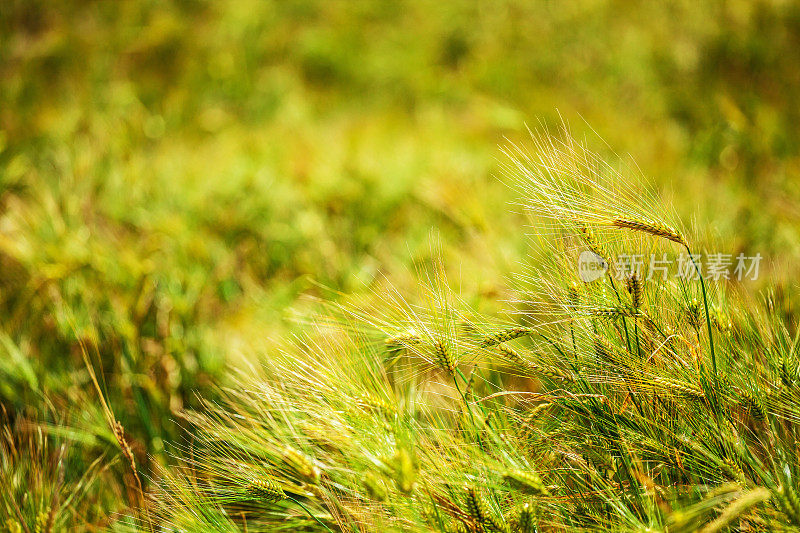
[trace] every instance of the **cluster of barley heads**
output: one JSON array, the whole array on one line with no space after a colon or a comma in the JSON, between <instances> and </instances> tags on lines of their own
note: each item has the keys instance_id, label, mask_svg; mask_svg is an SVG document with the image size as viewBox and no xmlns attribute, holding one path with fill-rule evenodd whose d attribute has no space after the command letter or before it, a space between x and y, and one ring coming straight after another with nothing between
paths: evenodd
<instances>
[{"instance_id":1,"label":"cluster of barley heads","mask_svg":"<svg viewBox=\"0 0 800 533\"><path fill-rule=\"evenodd\" d=\"M800 531L800 458L797 447L800 391L797 368L798 330L770 300L752 301L727 282L656 276L615 268L615 257L623 253L697 253L690 235L633 174L607 164L567 135L559 139L539 135L531 152L511 145L505 172L521 192L530 218L533 265L512 280L518 297L505 319L483 316L462 301L447 283L441 263L424 268L419 295L387 290L376 304L331 304L306 339L281 353L271 354L268 367L245 377L218 402L185 416L192 435L177 455L181 464L162 473L139 527L155 531L430 531L441 532L634 531ZM577 257L588 249L610 265L601 278L587 283L578 276Z\"/></svg>"}]
</instances>

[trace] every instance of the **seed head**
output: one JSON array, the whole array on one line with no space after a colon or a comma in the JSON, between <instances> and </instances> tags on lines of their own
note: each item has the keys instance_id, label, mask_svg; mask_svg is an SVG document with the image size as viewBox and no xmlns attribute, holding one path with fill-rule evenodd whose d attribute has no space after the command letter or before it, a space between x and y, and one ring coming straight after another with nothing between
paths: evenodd
<instances>
[{"instance_id":1,"label":"seed head","mask_svg":"<svg viewBox=\"0 0 800 533\"><path fill-rule=\"evenodd\" d=\"M725 457L723 461L726 469L731 477L736 481L740 483L745 484L746 480L744 473L737 463L729 457Z\"/></svg>"},{"instance_id":2,"label":"seed head","mask_svg":"<svg viewBox=\"0 0 800 533\"><path fill-rule=\"evenodd\" d=\"M452 376L455 372L456 365L447 348L441 340L434 340L434 354L437 365L442 369Z\"/></svg>"},{"instance_id":3,"label":"seed head","mask_svg":"<svg viewBox=\"0 0 800 533\"><path fill-rule=\"evenodd\" d=\"M766 411L762 403L758 398L748 391L743 389L740 393L740 402L750 417L751 417L756 421L763 421L766 417Z\"/></svg>"},{"instance_id":4,"label":"seed head","mask_svg":"<svg viewBox=\"0 0 800 533\"><path fill-rule=\"evenodd\" d=\"M611 306L609 307L597 307L589 310L589 314L597 317L611 319L625 317L633 317L641 315L637 309L625 306Z\"/></svg>"},{"instance_id":5,"label":"seed head","mask_svg":"<svg viewBox=\"0 0 800 533\"><path fill-rule=\"evenodd\" d=\"M246 490L251 497L255 499L271 503L275 503L282 500L286 497L281 487L272 479L268 477L264 477L251 480L246 489Z\"/></svg>"},{"instance_id":6,"label":"seed head","mask_svg":"<svg viewBox=\"0 0 800 533\"><path fill-rule=\"evenodd\" d=\"M416 484L416 466L413 459L407 450L403 448L399 448L395 454L387 461L388 467L388 471L395 483L398 489L405 494L412 493Z\"/></svg>"},{"instance_id":7,"label":"seed head","mask_svg":"<svg viewBox=\"0 0 800 533\"><path fill-rule=\"evenodd\" d=\"M611 255L603 246L592 229L585 224L579 222L578 228L584 241L591 251L610 264Z\"/></svg>"},{"instance_id":8,"label":"seed head","mask_svg":"<svg viewBox=\"0 0 800 533\"><path fill-rule=\"evenodd\" d=\"M694 328L698 330L701 326L703 315L702 304L695 298L689 304L686 310L686 316L688 323Z\"/></svg>"},{"instance_id":9,"label":"seed head","mask_svg":"<svg viewBox=\"0 0 800 533\"><path fill-rule=\"evenodd\" d=\"M406 331L386 338L384 342L388 351L398 351L419 344L421 340L418 334L412 329Z\"/></svg>"},{"instance_id":10,"label":"seed head","mask_svg":"<svg viewBox=\"0 0 800 533\"><path fill-rule=\"evenodd\" d=\"M289 447L286 447L282 450L281 457L284 463L288 466L304 481L308 483L315 484L319 482L321 473L319 468L306 456L300 452Z\"/></svg>"},{"instance_id":11,"label":"seed head","mask_svg":"<svg viewBox=\"0 0 800 533\"><path fill-rule=\"evenodd\" d=\"M534 521L534 516L529 504L525 503L520 510L518 520L517 518L516 530L520 533L531 533L535 530Z\"/></svg>"},{"instance_id":12,"label":"seed head","mask_svg":"<svg viewBox=\"0 0 800 533\"><path fill-rule=\"evenodd\" d=\"M521 368L529 368L530 366L523 358L519 352L515 350L511 347L504 344L499 344L497 348L501 355L507 360L513 364Z\"/></svg>"},{"instance_id":13,"label":"seed head","mask_svg":"<svg viewBox=\"0 0 800 533\"><path fill-rule=\"evenodd\" d=\"M475 523L479 531L483 531L488 530L492 531L507 532L508 528L504 524L500 522L490 513L485 504L480 497L472 487L465 487L466 495L466 504L468 513Z\"/></svg>"},{"instance_id":14,"label":"seed head","mask_svg":"<svg viewBox=\"0 0 800 533\"><path fill-rule=\"evenodd\" d=\"M538 475L532 471L525 471L516 469L506 470L503 476L505 480L518 489L526 493L548 496L549 492Z\"/></svg>"},{"instance_id":15,"label":"seed head","mask_svg":"<svg viewBox=\"0 0 800 533\"><path fill-rule=\"evenodd\" d=\"M655 221L648 221L634 220L623 218L616 218L610 223L614 227L642 232L669 240L685 246L687 243L681 234L675 229Z\"/></svg>"},{"instance_id":16,"label":"seed head","mask_svg":"<svg viewBox=\"0 0 800 533\"><path fill-rule=\"evenodd\" d=\"M372 499L381 502L386 501L387 497L387 491L384 483L377 475L372 472L367 472L363 478L363 485L367 495Z\"/></svg>"},{"instance_id":17,"label":"seed head","mask_svg":"<svg viewBox=\"0 0 800 533\"><path fill-rule=\"evenodd\" d=\"M637 310L641 307L643 287L642 282L638 274L634 271L626 280L627 289L631 297L632 307Z\"/></svg>"},{"instance_id":18,"label":"seed head","mask_svg":"<svg viewBox=\"0 0 800 533\"><path fill-rule=\"evenodd\" d=\"M780 358L779 367L780 378L783 385L789 387L797 380L798 372L798 368L797 363L788 357L784 356Z\"/></svg>"},{"instance_id":19,"label":"seed head","mask_svg":"<svg viewBox=\"0 0 800 533\"><path fill-rule=\"evenodd\" d=\"M483 347L488 347L498 345L498 344L531 334L533 330L531 328L523 327L513 327L485 336L482 340L480 344Z\"/></svg>"}]
</instances>

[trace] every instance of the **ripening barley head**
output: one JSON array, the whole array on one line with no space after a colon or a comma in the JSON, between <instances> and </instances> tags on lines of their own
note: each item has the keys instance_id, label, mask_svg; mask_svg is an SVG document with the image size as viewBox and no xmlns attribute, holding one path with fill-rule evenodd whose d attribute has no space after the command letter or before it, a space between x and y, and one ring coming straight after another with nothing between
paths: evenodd
<instances>
[{"instance_id":1,"label":"ripening barley head","mask_svg":"<svg viewBox=\"0 0 800 533\"><path fill-rule=\"evenodd\" d=\"M612 260L606 248L607 239L617 239L606 231L601 238L596 230L600 228L618 229L643 236L647 235L686 246L685 232L674 213L667 210L638 170L625 166L612 166L573 137L567 125L563 123L561 136L557 138L543 133L532 133L534 147L529 151L512 143L502 150L509 159L502 165L504 175L519 189L523 196L523 207L536 221L536 232L551 237L564 230L583 238L590 250L607 260Z\"/></svg>"}]
</instances>

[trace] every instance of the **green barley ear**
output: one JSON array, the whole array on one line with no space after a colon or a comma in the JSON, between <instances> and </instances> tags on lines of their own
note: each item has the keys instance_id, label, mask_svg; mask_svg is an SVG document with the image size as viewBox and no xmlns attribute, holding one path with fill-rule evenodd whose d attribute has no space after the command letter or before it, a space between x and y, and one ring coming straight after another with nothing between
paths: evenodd
<instances>
[{"instance_id":1,"label":"green barley ear","mask_svg":"<svg viewBox=\"0 0 800 533\"><path fill-rule=\"evenodd\" d=\"M703 317L703 313L702 304L695 298L690 301L687 307L686 312L686 318L688 323L695 329L700 329L702 323Z\"/></svg>"},{"instance_id":2,"label":"green barley ear","mask_svg":"<svg viewBox=\"0 0 800 533\"><path fill-rule=\"evenodd\" d=\"M376 501L382 502L386 501L388 495L386 487L382 480L372 472L367 471L364 475L362 482L364 488L368 496L372 499Z\"/></svg>"},{"instance_id":3,"label":"green barley ear","mask_svg":"<svg viewBox=\"0 0 800 533\"><path fill-rule=\"evenodd\" d=\"M779 505L783 511L791 520L794 525L800 525L800 499L797 494L793 489L790 484L781 484L774 494Z\"/></svg>"},{"instance_id":4,"label":"green barley ear","mask_svg":"<svg viewBox=\"0 0 800 533\"><path fill-rule=\"evenodd\" d=\"M467 511L477 526L477 531L484 531L486 530L493 531L505 532L509 530L504 524L500 522L491 514L483 501L472 487L465 487Z\"/></svg>"},{"instance_id":5,"label":"green barley ear","mask_svg":"<svg viewBox=\"0 0 800 533\"><path fill-rule=\"evenodd\" d=\"M626 280L626 288L631 297L632 307L637 310L641 308L643 287L642 281L637 273L633 272Z\"/></svg>"},{"instance_id":6,"label":"green barley ear","mask_svg":"<svg viewBox=\"0 0 800 533\"><path fill-rule=\"evenodd\" d=\"M532 533L535 531L534 514L528 503L525 503L520 510L516 524L515 531L519 533Z\"/></svg>"},{"instance_id":7,"label":"green barley ear","mask_svg":"<svg viewBox=\"0 0 800 533\"><path fill-rule=\"evenodd\" d=\"M675 229L655 221L645 221L622 218L617 218L611 221L611 225L618 228L641 232L672 241L687 247L687 243L681 234Z\"/></svg>"},{"instance_id":8,"label":"green barley ear","mask_svg":"<svg viewBox=\"0 0 800 533\"><path fill-rule=\"evenodd\" d=\"M740 393L740 402L750 417L757 422L763 421L766 417L766 411L761 401L751 393L748 391L743 389Z\"/></svg>"},{"instance_id":9,"label":"green barley ear","mask_svg":"<svg viewBox=\"0 0 800 533\"><path fill-rule=\"evenodd\" d=\"M251 480L246 489L247 493L254 499L271 503L276 503L286 498L286 496L281 487L272 479L268 477L262 477Z\"/></svg>"},{"instance_id":10,"label":"green barley ear","mask_svg":"<svg viewBox=\"0 0 800 533\"><path fill-rule=\"evenodd\" d=\"M548 367L530 362L524 359L519 352L504 344L499 344L497 348L501 355L509 362L522 371L527 372L534 372L557 381L568 382L574 381L574 377L554 367Z\"/></svg>"},{"instance_id":11,"label":"green barley ear","mask_svg":"<svg viewBox=\"0 0 800 533\"><path fill-rule=\"evenodd\" d=\"M748 512L756 505L771 499L771 493L766 489L762 487L758 487L744 494L725 508L717 518L702 529L702 533L715 533L719 531L726 530L729 525L737 521Z\"/></svg>"},{"instance_id":12,"label":"green barley ear","mask_svg":"<svg viewBox=\"0 0 800 533\"><path fill-rule=\"evenodd\" d=\"M792 386L797 379L798 371L797 363L787 356L781 356L779 363L779 371L782 384L788 387Z\"/></svg>"},{"instance_id":13,"label":"green barley ear","mask_svg":"<svg viewBox=\"0 0 800 533\"><path fill-rule=\"evenodd\" d=\"M625 317L636 317L641 315L637 309L624 306L610 306L608 307L597 307L589 310L589 314L598 318L613 319Z\"/></svg>"},{"instance_id":14,"label":"green barley ear","mask_svg":"<svg viewBox=\"0 0 800 533\"><path fill-rule=\"evenodd\" d=\"M321 474L320 469L306 456L300 452L287 446L281 451L281 458L285 464L291 468L302 480L308 483L315 484L319 482Z\"/></svg>"},{"instance_id":15,"label":"green barley ear","mask_svg":"<svg viewBox=\"0 0 800 533\"><path fill-rule=\"evenodd\" d=\"M666 379L658 376L650 378L654 384L667 389L677 396L693 401L705 401L705 396L703 390L693 385L670 379Z\"/></svg>"},{"instance_id":16,"label":"green barley ear","mask_svg":"<svg viewBox=\"0 0 800 533\"><path fill-rule=\"evenodd\" d=\"M746 477L743 471L739 466L731 457L726 457L723 459L723 463L728 474L736 481L743 485L747 484L746 483Z\"/></svg>"},{"instance_id":17,"label":"green barley ear","mask_svg":"<svg viewBox=\"0 0 800 533\"><path fill-rule=\"evenodd\" d=\"M512 327L486 336L481 340L480 345L483 347L489 347L525 336L529 335L533 332L532 328L524 327Z\"/></svg>"},{"instance_id":18,"label":"green barley ear","mask_svg":"<svg viewBox=\"0 0 800 533\"><path fill-rule=\"evenodd\" d=\"M585 224L579 222L578 228L585 243L592 252L610 264L611 264L611 255L601 243L592 229Z\"/></svg>"},{"instance_id":19,"label":"green barley ear","mask_svg":"<svg viewBox=\"0 0 800 533\"><path fill-rule=\"evenodd\" d=\"M398 334L386 338L384 342L387 349L391 352L399 351L405 349L407 349L411 346L420 344L421 339L414 329L410 329Z\"/></svg>"},{"instance_id":20,"label":"green barley ear","mask_svg":"<svg viewBox=\"0 0 800 533\"><path fill-rule=\"evenodd\" d=\"M613 363L618 361L619 359L616 355L617 351L607 338L597 335L594 339L593 343L595 355L599 362L608 363Z\"/></svg>"},{"instance_id":21,"label":"green barley ear","mask_svg":"<svg viewBox=\"0 0 800 533\"><path fill-rule=\"evenodd\" d=\"M416 484L416 466L412 457L406 449L400 448L387 462L389 468L389 472L398 489L405 494L409 494L413 492Z\"/></svg>"},{"instance_id":22,"label":"green barley ear","mask_svg":"<svg viewBox=\"0 0 800 533\"><path fill-rule=\"evenodd\" d=\"M510 484L520 491L531 494L548 496L549 492L538 475L532 471L525 471L517 469L510 469L503 474L503 478Z\"/></svg>"},{"instance_id":23,"label":"green barley ear","mask_svg":"<svg viewBox=\"0 0 800 533\"><path fill-rule=\"evenodd\" d=\"M434 354L435 360L438 366L452 376L455 374L456 365L449 351L442 341L438 340L434 340Z\"/></svg>"},{"instance_id":24,"label":"green barley ear","mask_svg":"<svg viewBox=\"0 0 800 533\"><path fill-rule=\"evenodd\" d=\"M390 405L381 399L367 393L358 396L354 399L364 408L383 415L389 418L393 417L397 414L397 410L391 405Z\"/></svg>"},{"instance_id":25,"label":"green barley ear","mask_svg":"<svg viewBox=\"0 0 800 533\"><path fill-rule=\"evenodd\" d=\"M544 402L534 407L526 417L521 421L522 429L519 436L524 440L529 439L534 435L535 423L552 404L549 402Z\"/></svg>"},{"instance_id":26,"label":"green barley ear","mask_svg":"<svg viewBox=\"0 0 800 533\"><path fill-rule=\"evenodd\" d=\"M552 402L544 402L537 405L533 408L525 419L525 423L529 425L533 423L535 420L539 419L546 410L553 405Z\"/></svg>"},{"instance_id":27,"label":"green barley ear","mask_svg":"<svg viewBox=\"0 0 800 533\"><path fill-rule=\"evenodd\" d=\"M9 533L22 533L23 529L19 522L18 522L10 518L6 520L6 527Z\"/></svg>"},{"instance_id":28,"label":"green barley ear","mask_svg":"<svg viewBox=\"0 0 800 533\"><path fill-rule=\"evenodd\" d=\"M721 333L728 333L732 328L732 324L730 320L724 312L720 308L715 308L711 313L711 322L715 329Z\"/></svg>"},{"instance_id":29,"label":"green barley ear","mask_svg":"<svg viewBox=\"0 0 800 533\"><path fill-rule=\"evenodd\" d=\"M48 511L41 511L37 516L35 520L35 524L34 529L35 533L41 533L43 532L48 519L49 513Z\"/></svg>"}]
</instances>

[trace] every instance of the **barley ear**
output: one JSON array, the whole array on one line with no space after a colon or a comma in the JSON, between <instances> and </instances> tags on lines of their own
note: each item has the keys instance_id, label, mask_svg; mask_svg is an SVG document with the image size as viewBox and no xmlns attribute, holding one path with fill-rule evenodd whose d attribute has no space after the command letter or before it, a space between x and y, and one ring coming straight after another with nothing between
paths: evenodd
<instances>
[{"instance_id":1,"label":"barley ear","mask_svg":"<svg viewBox=\"0 0 800 533\"><path fill-rule=\"evenodd\" d=\"M645 221L622 218L616 218L610 222L613 227L635 231L643 232L648 234L675 242L684 246L688 245L682 234L675 229L655 221Z\"/></svg>"},{"instance_id":2,"label":"barley ear","mask_svg":"<svg viewBox=\"0 0 800 533\"><path fill-rule=\"evenodd\" d=\"M744 494L740 498L733 502L713 521L705 526L700 533L717 533L739 519L749 511L752 507L770 499L771 493L766 489L761 486Z\"/></svg>"},{"instance_id":3,"label":"barley ear","mask_svg":"<svg viewBox=\"0 0 800 533\"><path fill-rule=\"evenodd\" d=\"M271 503L276 503L286 498L284 491L274 480L269 477L259 477L251 480L246 489L247 493L254 499Z\"/></svg>"},{"instance_id":4,"label":"barley ear","mask_svg":"<svg viewBox=\"0 0 800 533\"><path fill-rule=\"evenodd\" d=\"M434 354L437 365L443 370L444 370L450 375L454 377L456 365L448 349L441 340L436 340L434 343Z\"/></svg>"}]
</instances>

